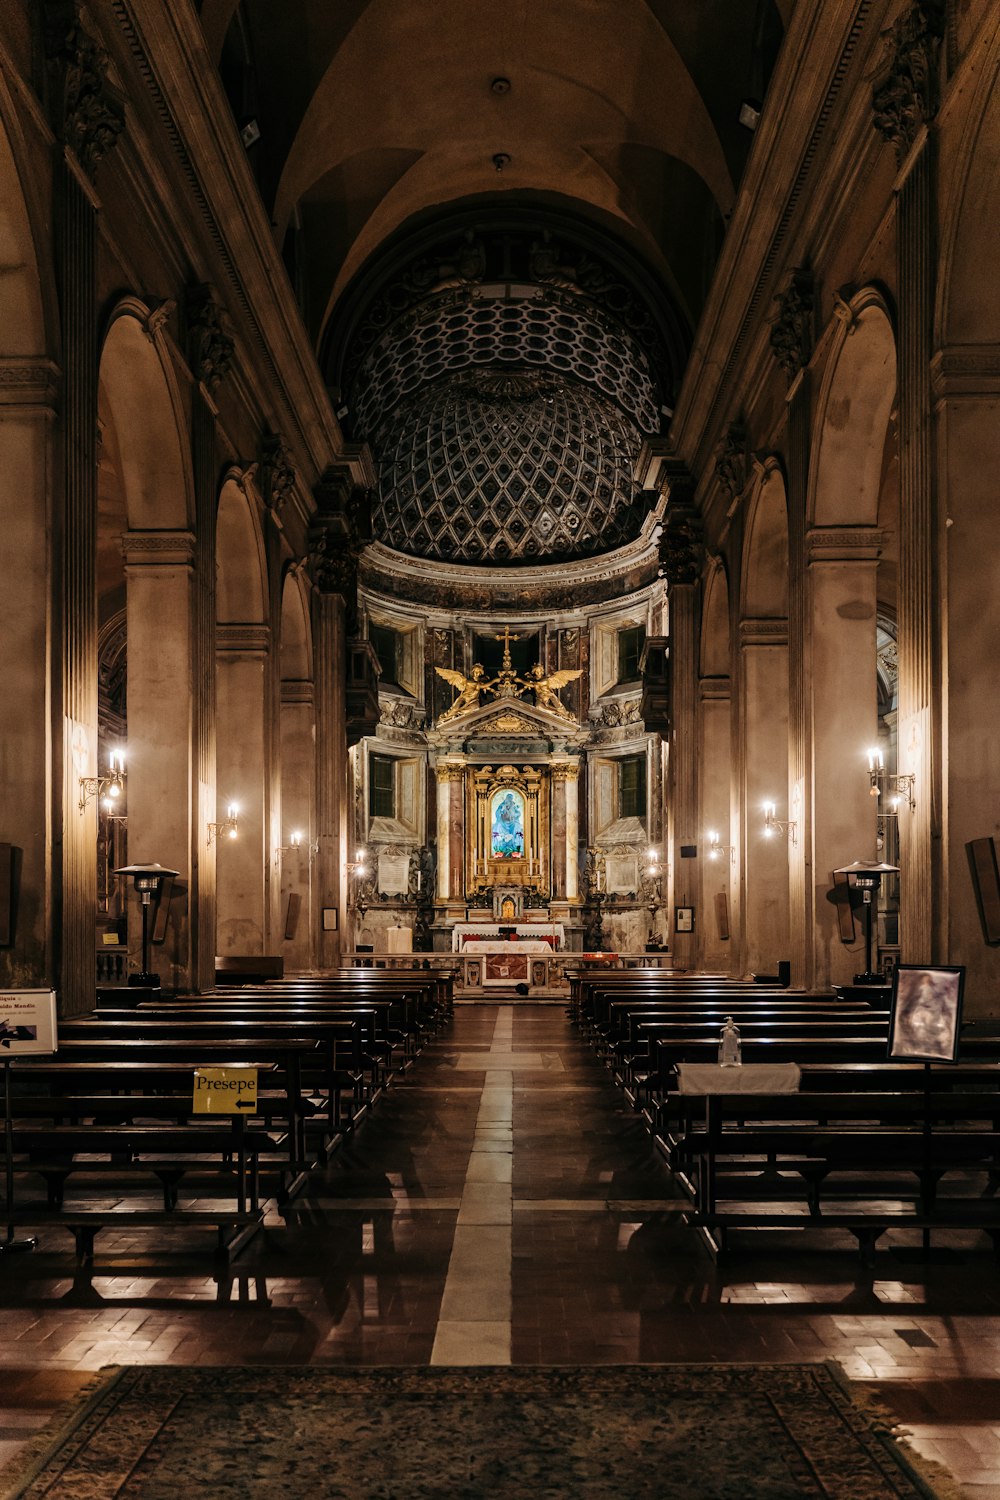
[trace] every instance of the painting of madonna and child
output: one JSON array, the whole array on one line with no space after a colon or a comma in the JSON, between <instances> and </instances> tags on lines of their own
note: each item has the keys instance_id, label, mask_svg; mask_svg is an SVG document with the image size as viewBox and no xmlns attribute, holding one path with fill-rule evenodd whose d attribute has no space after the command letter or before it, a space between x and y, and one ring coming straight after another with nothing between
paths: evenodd
<instances>
[{"instance_id":1,"label":"painting of madonna and child","mask_svg":"<svg viewBox=\"0 0 1000 1500\"><path fill-rule=\"evenodd\" d=\"M960 966L926 967L915 965L898 965L894 974L889 1040L889 1057L897 1060L956 1061L958 1056L959 1035L965 968Z\"/></svg>"},{"instance_id":2,"label":"painting of madonna and child","mask_svg":"<svg viewBox=\"0 0 1000 1500\"><path fill-rule=\"evenodd\" d=\"M524 800L518 792L508 791L495 793L492 806L491 835L491 858L522 859L525 853Z\"/></svg>"}]
</instances>

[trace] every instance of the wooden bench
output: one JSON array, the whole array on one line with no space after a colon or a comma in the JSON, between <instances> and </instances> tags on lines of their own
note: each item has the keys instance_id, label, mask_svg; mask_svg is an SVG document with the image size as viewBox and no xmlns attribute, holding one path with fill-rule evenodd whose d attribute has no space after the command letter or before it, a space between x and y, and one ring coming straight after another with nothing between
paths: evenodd
<instances>
[{"instance_id":1,"label":"wooden bench","mask_svg":"<svg viewBox=\"0 0 1000 1500\"><path fill-rule=\"evenodd\" d=\"M282 979L284 972L284 961L280 955L230 955L215 957L215 978L217 983L241 984L247 982L259 982Z\"/></svg>"}]
</instances>

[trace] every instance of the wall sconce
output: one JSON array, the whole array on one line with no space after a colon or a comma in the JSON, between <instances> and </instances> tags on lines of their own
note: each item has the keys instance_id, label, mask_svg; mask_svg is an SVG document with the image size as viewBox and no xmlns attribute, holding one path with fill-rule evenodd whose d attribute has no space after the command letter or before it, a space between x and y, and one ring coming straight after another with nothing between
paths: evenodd
<instances>
[{"instance_id":1,"label":"wall sconce","mask_svg":"<svg viewBox=\"0 0 1000 1500\"><path fill-rule=\"evenodd\" d=\"M708 834L709 843L708 858L716 861L722 858L725 854L729 854L731 863L735 863L736 853L735 845L722 845L718 831L710 830Z\"/></svg>"},{"instance_id":2,"label":"wall sconce","mask_svg":"<svg viewBox=\"0 0 1000 1500\"><path fill-rule=\"evenodd\" d=\"M776 818L776 804L772 802L763 803L764 819L763 836L768 837L773 837L775 833L784 833L793 846L797 844L797 821L783 821Z\"/></svg>"},{"instance_id":3,"label":"wall sconce","mask_svg":"<svg viewBox=\"0 0 1000 1500\"><path fill-rule=\"evenodd\" d=\"M873 922L872 907L875 894L878 890L883 875L899 873L898 867L881 862L856 861L850 865L839 869L833 873L846 875L849 885L861 890L866 915L865 934L866 951L865 972L854 976L855 984L867 985L884 983L884 977L872 972L872 936Z\"/></svg>"},{"instance_id":4,"label":"wall sconce","mask_svg":"<svg viewBox=\"0 0 1000 1500\"><path fill-rule=\"evenodd\" d=\"M125 787L126 775L124 750L115 750L110 752L109 763L109 774L105 776L79 778L80 791L79 810L83 814L91 797L100 797L109 809L114 806L114 801L121 797Z\"/></svg>"},{"instance_id":5,"label":"wall sconce","mask_svg":"<svg viewBox=\"0 0 1000 1500\"><path fill-rule=\"evenodd\" d=\"M279 859L283 854L291 852L306 853L310 858L318 852L318 842L308 842L302 830L295 829L289 834L289 842L275 847L274 852L275 859Z\"/></svg>"},{"instance_id":6,"label":"wall sconce","mask_svg":"<svg viewBox=\"0 0 1000 1500\"><path fill-rule=\"evenodd\" d=\"M882 799L884 792L890 791L894 794L886 807L880 806L879 811L880 817L897 815L900 802L905 803L912 812L915 808L914 790L916 777L914 773L886 774L883 752L878 747L868 750L868 769L871 798Z\"/></svg>"},{"instance_id":7,"label":"wall sconce","mask_svg":"<svg viewBox=\"0 0 1000 1500\"><path fill-rule=\"evenodd\" d=\"M239 809L238 804L229 804L227 811L227 818L220 822L211 822L207 825L208 831L208 844L211 845L214 839L219 838L224 834L234 840L238 834L238 817Z\"/></svg>"},{"instance_id":8,"label":"wall sconce","mask_svg":"<svg viewBox=\"0 0 1000 1500\"><path fill-rule=\"evenodd\" d=\"M149 973L149 942L148 923L149 909L153 896L159 893L163 881L168 878L175 878L180 872L164 868L156 862L148 865L136 864L116 869L113 873L117 876L132 876L135 891L140 895L142 918L142 973L129 976L129 986L158 987L160 982L158 975Z\"/></svg>"}]
</instances>

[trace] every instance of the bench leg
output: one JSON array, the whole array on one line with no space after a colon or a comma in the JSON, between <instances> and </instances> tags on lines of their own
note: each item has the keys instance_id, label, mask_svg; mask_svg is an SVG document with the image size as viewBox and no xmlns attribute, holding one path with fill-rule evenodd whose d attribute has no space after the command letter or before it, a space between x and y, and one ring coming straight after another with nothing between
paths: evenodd
<instances>
[{"instance_id":1,"label":"bench leg","mask_svg":"<svg viewBox=\"0 0 1000 1500\"><path fill-rule=\"evenodd\" d=\"M177 1207L178 1191L183 1173L172 1169L158 1169L155 1174L160 1181L163 1193L164 1209L169 1212Z\"/></svg>"},{"instance_id":2,"label":"bench leg","mask_svg":"<svg viewBox=\"0 0 1000 1500\"><path fill-rule=\"evenodd\" d=\"M82 1266L94 1260L94 1242L97 1231L96 1226L76 1225L71 1227L75 1239L77 1263Z\"/></svg>"},{"instance_id":3,"label":"bench leg","mask_svg":"<svg viewBox=\"0 0 1000 1500\"><path fill-rule=\"evenodd\" d=\"M875 1260L875 1251L877 1240L885 1231L885 1226L866 1226L853 1227L852 1231L858 1242L859 1255L864 1265L870 1268L874 1266Z\"/></svg>"},{"instance_id":4,"label":"bench leg","mask_svg":"<svg viewBox=\"0 0 1000 1500\"><path fill-rule=\"evenodd\" d=\"M68 1172L59 1171L43 1173L47 1191L47 1205L49 1209L56 1210L61 1209L63 1205L65 1184Z\"/></svg>"}]
</instances>

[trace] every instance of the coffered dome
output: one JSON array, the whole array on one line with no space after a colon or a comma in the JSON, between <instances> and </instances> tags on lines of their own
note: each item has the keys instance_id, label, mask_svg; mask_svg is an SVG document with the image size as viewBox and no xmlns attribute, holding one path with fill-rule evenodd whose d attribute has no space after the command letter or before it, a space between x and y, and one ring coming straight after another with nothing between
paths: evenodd
<instances>
[{"instance_id":1,"label":"coffered dome","mask_svg":"<svg viewBox=\"0 0 1000 1500\"><path fill-rule=\"evenodd\" d=\"M618 408L591 389L536 372L473 372L425 389L415 399L400 404L374 443L380 459L380 484L373 514L374 534L392 548L418 556L461 563L553 561L607 552L637 537L646 508L632 477L640 443L639 433Z\"/></svg>"}]
</instances>

